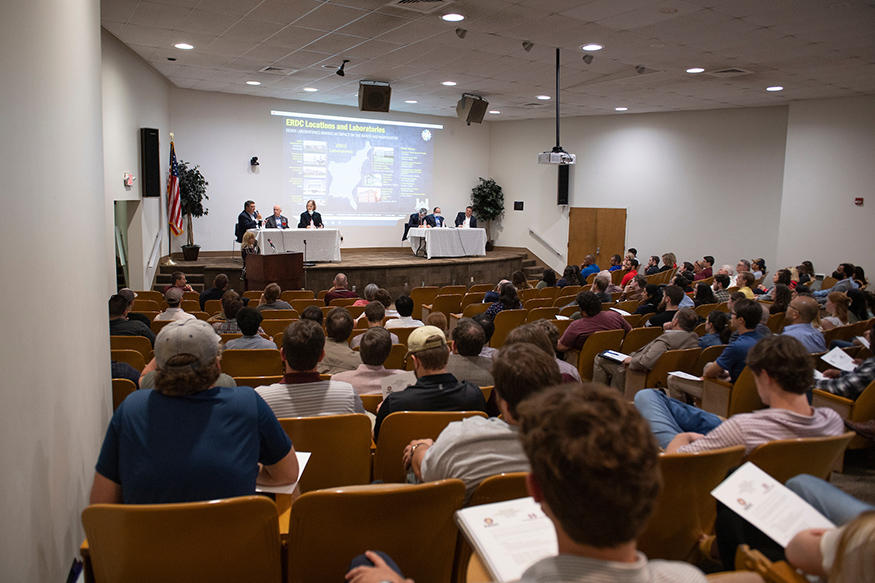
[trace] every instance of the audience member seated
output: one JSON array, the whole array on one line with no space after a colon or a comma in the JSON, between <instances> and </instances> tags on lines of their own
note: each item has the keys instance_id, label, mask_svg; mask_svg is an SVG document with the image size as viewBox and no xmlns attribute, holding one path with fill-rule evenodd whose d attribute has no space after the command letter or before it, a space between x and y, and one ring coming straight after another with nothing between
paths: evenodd
<instances>
[{"instance_id":1,"label":"audience member seated","mask_svg":"<svg viewBox=\"0 0 875 583\"><path fill-rule=\"evenodd\" d=\"M374 438L377 439L382 421L387 416L396 411L485 411L486 404L481 390L475 385L466 381L460 381L447 371L449 352L445 336L441 330L435 327L426 325L418 328L411 333L408 342L408 359L412 359L413 367L417 382L402 391L389 394L379 407L374 428Z\"/></svg>"},{"instance_id":2,"label":"audience member seated","mask_svg":"<svg viewBox=\"0 0 875 583\"><path fill-rule=\"evenodd\" d=\"M176 271L171 274L171 285L165 286L161 292L165 294L169 289L176 287L180 289L184 292L190 292L194 290L191 287L187 282L184 272L180 271Z\"/></svg>"},{"instance_id":3,"label":"audience member seated","mask_svg":"<svg viewBox=\"0 0 875 583\"><path fill-rule=\"evenodd\" d=\"M734 267L728 264L724 264L718 271L718 274L726 275L731 279L735 277L736 273Z\"/></svg>"},{"instance_id":4,"label":"audience member seated","mask_svg":"<svg viewBox=\"0 0 875 583\"><path fill-rule=\"evenodd\" d=\"M759 258L751 262L752 274L756 280L762 277L766 271L766 267L764 259Z\"/></svg>"},{"instance_id":5,"label":"audience member seated","mask_svg":"<svg viewBox=\"0 0 875 583\"><path fill-rule=\"evenodd\" d=\"M327 337L324 343L324 350L325 354L318 364L318 372L322 374L334 374L342 372L355 370L362 362L359 354L352 350L348 345L348 341L354 326L354 321L349 311L341 307L336 307L330 311L326 318L325 327Z\"/></svg>"},{"instance_id":6,"label":"audience member seated","mask_svg":"<svg viewBox=\"0 0 875 583\"><path fill-rule=\"evenodd\" d=\"M663 297L660 306L661 311L654 315L646 322L645 326L650 327L661 327L672 320L675 312L679 309L681 303L686 296L680 287L673 285L668 285L663 291Z\"/></svg>"},{"instance_id":7,"label":"audience member seated","mask_svg":"<svg viewBox=\"0 0 875 583\"><path fill-rule=\"evenodd\" d=\"M366 318L368 323L368 328L383 327L383 321L385 317L385 307L380 301L372 301L366 305L363 314ZM362 334L360 334L350 340L350 348L358 347L362 341ZM390 333L391 341L394 345L401 343L397 335Z\"/></svg>"},{"instance_id":8,"label":"audience member seated","mask_svg":"<svg viewBox=\"0 0 875 583\"><path fill-rule=\"evenodd\" d=\"M623 269L626 273L621 280L619 287L625 290L625 288L630 281L638 275L638 271L639 263L637 259L626 257L623 261Z\"/></svg>"},{"instance_id":9,"label":"audience member seated","mask_svg":"<svg viewBox=\"0 0 875 583\"><path fill-rule=\"evenodd\" d=\"M670 252L662 255L663 266L661 267L659 271L662 272L677 268L676 260L676 255Z\"/></svg>"},{"instance_id":10,"label":"audience member seated","mask_svg":"<svg viewBox=\"0 0 875 583\"><path fill-rule=\"evenodd\" d=\"M721 311L715 310L709 313L705 323L705 334L699 339L698 346L703 349L713 346L727 344L732 331L729 327L729 316Z\"/></svg>"},{"instance_id":11,"label":"audience member seated","mask_svg":"<svg viewBox=\"0 0 875 583\"><path fill-rule=\"evenodd\" d=\"M495 327L492 319L485 315L485 313L481 313L475 315L472 319L478 323L484 331L485 337L485 343L481 351L480 356L491 358L496 354L498 350L488 345L495 331Z\"/></svg>"},{"instance_id":12,"label":"audience member seated","mask_svg":"<svg viewBox=\"0 0 875 583\"><path fill-rule=\"evenodd\" d=\"M557 283L556 274L554 270L550 268L544 268L541 281L540 280L536 286L537 290L540 290L546 287L556 287Z\"/></svg>"},{"instance_id":13,"label":"audience member seated","mask_svg":"<svg viewBox=\"0 0 875 583\"><path fill-rule=\"evenodd\" d=\"M648 276L655 275L661 271L659 266L660 260L659 256L651 255L649 259L647 264L645 268L645 275Z\"/></svg>"},{"instance_id":14,"label":"audience member seated","mask_svg":"<svg viewBox=\"0 0 875 583\"><path fill-rule=\"evenodd\" d=\"M579 372L575 366L558 358L555 349L555 343L559 338L558 330L553 324L546 320L541 319L534 322L524 324L515 328L509 332L505 340L504 346L520 343L526 343L534 345L556 361L563 382L580 382ZM494 400L490 397L490 403Z\"/></svg>"},{"instance_id":15,"label":"audience member seated","mask_svg":"<svg viewBox=\"0 0 875 583\"><path fill-rule=\"evenodd\" d=\"M511 282L518 292L532 288L531 284L528 283L525 273L521 270L517 270L511 274Z\"/></svg>"},{"instance_id":16,"label":"audience member seated","mask_svg":"<svg viewBox=\"0 0 875 583\"><path fill-rule=\"evenodd\" d=\"M244 305L237 292L229 291L223 297L222 301L225 320L213 323L212 325L217 334L224 334L237 333L241 332L237 323L236 318L239 312L244 306ZM259 333L264 331L259 328Z\"/></svg>"},{"instance_id":17,"label":"audience member seated","mask_svg":"<svg viewBox=\"0 0 875 583\"><path fill-rule=\"evenodd\" d=\"M433 312L426 318L425 325L430 326L437 327L444 333L445 337L448 335L448 323L446 315L442 312Z\"/></svg>"},{"instance_id":18,"label":"audience member seated","mask_svg":"<svg viewBox=\"0 0 875 583\"><path fill-rule=\"evenodd\" d=\"M206 302L209 300L220 300L225 292L229 283L229 279L227 275L222 273L217 275L214 279L213 287L202 292L199 296L199 302L201 311L205 311L206 307Z\"/></svg>"},{"instance_id":19,"label":"audience member seated","mask_svg":"<svg viewBox=\"0 0 875 583\"><path fill-rule=\"evenodd\" d=\"M494 320L495 316L500 312L504 310L515 309L522 309L522 304L518 298L516 289L512 283L504 283L500 289L500 294L497 300L486 310L485 314Z\"/></svg>"},{"instance_id":20,"label":"audience member seated","mask_svg":"<svg viewBox=\"0 0 875 583\"><path fill-rule=\"evenodd\" d=\"M622 392L625 390L626 372L629 369L637 371L651 371L665 351L694 348L698 346L699 337L694 331L698 323L698 315L690 308L683 308L676 311L672 320L665 325L665 332L655 339L630 355L621 363L610 360L600 355L595 358L593 369L593 381L609 385Z\"/></svg>"},{"instance_id":21,"label":"audience member seated","mask_svg":"<svg viewBox=\"0 0 875 583\"><path fill-rule=\"evenodd\" d=\"M207 323L195 319L172 322L162 329L155 344L156 373L154 390L139 390L128 396L113 414L97 463L90 503L156 504L210 500L255 494L256 482L267 485L290 484L298 479L298 467L295 452L288 437L263 399L248 387L225 388L215 384L219 376L219 338Z\"/></svg>"},{"instance_id":22,"label":"audience member seated","mask_svg":"<svg viewBox=\"0 0 875 583\"><path fill-rule=\"evenodd\" d=\"M798 281L799 284L806 284L810 282L815 276L813 266L809 260L809 262L803 261L800 265L796 266L799 278ZM811 269L809 272L808 265L811 265Z\"/></svg>"},{"instance_id":23,"label":"audience member seated","mask_svg":"<svg viewBox=\"0 0 875 583\"><path fill-rule=\"evenodd\" d=\"M790 269L779 269L774 275L772 280L773 284L772 288L767 288L763 285L758 286L758 288L754 290L754 293L758 295L760 300L765 301L772 301L777 284L783 284L792 289L797 284L792 281L792 275Z\"/></svg>"},{"instance_id":24,"label":"audience member seated","mask_svg":"<svg viewBox=\"0 0 875 583\"><path fill-rule=\"evenodd\" d=\"M647 280L645 276L640 275L633 273L633 277L628 280L619 299L621 301L641 301L647 298L646 288L647 286Z\"/></svg>"},{"instance_id":25,"label":"audience member seated","mask_svg":"<svg viewBox=\"0 0 875 583\"><path fill-rule=\"evenodd\" d=\"M830 583L875 583L875 571L872 564L872 558L875 554L875 511L869 510L848 523L834 529L811 529L800 532L789 543L786 550L786 558L791 565L813 576L825 576ZM844 494L841 490L835 489L837 494Z\"/></svg>"},{"instance_id":26,"label":"audience member seated","mask_svg":"<svg viewBox=\"0 0 875 583\"><path fill-rule=\"evenodd\" d=\"M843 292L829 292L824 308L829 315L825 317L821 318L821 326L824 331L849 324L849 315L848 308L850 301L847 295Z\"/></svg>"},{"instance_id":27,"label":"audience member seated","mask_svg":"<svg viewBox=\"0 0 875 583\"><path fill-rule=\"evenodd\" d=\"M324 349L326 341L322 328L310 320L298 320L289 325L283 333L283 344L281 352L285 373L280 383L259 387L255 390L267 403L278 418L349 414L365 412L360 398L350 383L334 380L334 379L322 381L316 367L325 355Z\"/></svg>"},{"instance_id":28,"label":"audience member seated","mask_svg":"<svg viewBox=\"0 0 875 583\"><path fill-rule=\"evenodd\" d=\"M744 368L748 352L763 336L755 329L761 320L763 311L760 304L752 300L741 299L735 303L730 314L730 327L740 334L734 339L730 339L729 343L717 360L706 365L703 372L703 378L719 378L734 383ZM684 402L689 397L701 398L703 382L702 380L695 381L674 376L670 376L668 380L668 388L672 397Z\"/></svg>"},{"instance_id":29,"label":"audience member seated","mask_svg":"<svg viewBox=\"0 0 875 583\"><path fill-rule=\"evenodd\" d=\"M139 374L139 389L155 389L155 377L158 369L156 359L153 357L143 370ZM215 386L224 387L237 387L236 383L232 377L221 371L218 378L215 382ZM274 344L271 348L275 348Z\"/></svg>"},{"instance_id":30,"label":"audience member seated","mask_svg":"<svg viewBox=\"0 0 875 583\"><path fill-rule=\"evenodd\" d=\"M729 301L730 292L727 290L730 286L730 276L724 273L719 273L714 276L714 280L713 289L716 303L723 303Z\"/></svg>"},{"instance_id":31,"label":"audience member seated","mask_svg":"<svg viewBox=\"0 0 875 583\"><path fill-rule=\"evenodd\" d=\"M482 303L490 303L496 302L500 294L500 291L502 286L507 283L511 283L510 280L505 279L501 279L491 291L485 293Z\"/></svg>"},{"instance_id":32,"label":"audience member seated","mask_svg":"<svg viewBox=\"0 0 875 583\"><path fill-rule=\"evenodd\" d=\"M784 326L782 335L794 337L801 342L810 353L820 353L826 351L825 341L821 332L813 327L812 323L819 313L819 306L812 297L800 296L791 301L787 307Z\"/></svg>"},{"instance_id":33,"label":"audience member seated","mask_svg":"<svg viewBox=\"0 0 875 583\"><path fill-rule=\"evenodd\" d=\"M471 318L461 318L452 333L452 348L447 365L447 371L457 379L467 381L480 387L489 386L495 384L491 372L494 359L480 356L481 351L485 343L485 334L482 327Z\"/></svg>"},{"instance_id":34,"label":"audience member seated","mask_svg":"<svg viewBox=\"0 0 875 583\"><path fill-rule=\"evenodd\" d=\"M745 259L740 259L736 266L736 270L738 274L745 272L750 272L751 268L751 262Z\"/></svg>"},{"instance_id":35,"label":"audience member seated","mask_svg":"<svg viewBox=\"0 0 875 583\"><path fill-rule=\"evenodd\" d=\"M860 266L855 266L854 269L853 281L855 282L860 290L865 290L868 285L868 281L865 275L864 269Z\"/></svg>"},{"instance_id":36,"label":"audience member seated","mask_svg":"<svg viewBox=\"0 0 875 583\"><path fill-rule=\"evenodd\" d=\"M607 271L612 272L618 270L622 268L622 259L620 255L615 254L610 257L610 265Z\"/></svg>"},{"instance_id":37,"label":"audience member seated","mask_svg":"<svg viewBox=\"0 0 875 583\"><path fill-rule=\"evenodd\" d=\"M171 288L164 295L168 308L155 316L154 321L168 321L194 319L194 315L186 313L180 306L183 296L182 290L178 288Z\"/></svg>"},{"instance_id":38,"label":"audience member seated","mask_svg":"<svg viewBox=\"0 0 875 583\"><path fill-rule=\"evenodd\" d=\"M698 452L744 444L748 454L758 445L774 440L839 435L844 432L844 423L836 412L828 408L811 408L806 397L814 372L812 360L807 350L793 337L774 335L759 341L749 350L747 365L755 375L758 394L768 408L750 413L737 414L725 421L718 416L668 397L657 389L647 389L636 394L635 405L649 422L659 444L669 453Z\"/></svg>"},{"instance_id":39,"label":"audience member seated","mask_svg":"<svg viewBox=\"0 0 875 583\"><path fill-rule=\"evenodd\" d=\"M379 288L376 284L372 283L368 283L365 287L363 291L363 297L357 300L352 304L354 307L365 306L372 301L374 301L376 292Z\"/></svg>"},{"instance_id":40,"label":"audience member seated","mask_svg":"<svg viewBox=\"0 0 875 583\"><path fill-rule=\"evenodd\" d=\"M149 326L151 325L151 319L144 314L137 313L133 312L133 300L139 295L129 288L123 288L118 291L118 295L124 296L128 303L128 309L127 318L130 320L134 320L139 321Z\"/></svg>"},{"instance_id":41,"label":"audience member seated","mask_svg":"<svg viewBox=\"0 0 875 583\"><path fill-rule=\"evenodd\" d=\"M412 318L414 303L409 295L401 295L395 301L395 308L399 316L398 318L388 320L384 326L388 329L399 327L415 327L424 325L422 321Z\"/></svg>"},{"instance_id":42,"label":"audience member seated","mask_svg":"<svg viewBox=\"0 0 875 583\"><path fill-rule=\"evenodd\" d=\"M517 405L531 395L562 382L553 359L534 346L522 342L509 346L505 345L494 359L495 385L493 391L503 418L493 417L489 418L473 417L449 424L435 441L428 439L413 440L405 449L402 461L407 469L412 470L418 481L428 482L446 479L461 479L466 485L466 504L476 488L485 478L507 472L526 472L530 469L518 436L518 423L515 418Z\"/></svg>"},{"instance_id":43,"label":"audience member seated","mask_svg":"<svg viewBox=\"0 0 875 583\"><path fill-rule=\"evenodd\" d=\"M385 369L384 364L390 354L393 343L388 331L380 327L373 327L360 336L361 340L360 347L360 356L362 363L355 370L333 374L331 379L350 383L359 395L382 393L382 386L381 382L383 378L405 372L399 369Z\"/></svg>"},{"instance_id":44,"label":"audience member seated","mask_svg":"<svg viewBox=\"0 0 875 583\"><path fill-rule=\"evenodd\" d=\"M657 312L660 305L663 299L663 292L660 286L655 284L647 284L645 287L645 297L641 301L633 314L645 315Z\"/></svg>"},{"instance_id":45,"label":"audience member seated","mask_svg":"<svg viewBox=\"0 0 875 583\"><path fill-rule=\"evenodd\" d=\"M610 284L610 275L605 272L601 272L593 280L591 291L596 295L600 303L608 303L612 302L612 295L606 290Z\"/></svg>"},{"instance_id":46,"label":"audience member seated","mask_svg":"<svg viewBox=\"0 0 875 583\"><path fill-rule=\"evenodd\" d=\"M317 323L321 326L323 325L324 315L321 309L317 306L310 305L306 307L300 314L300 319L305 319L313 321Z\"/></svg>"},{"instance_id":47,"label":"audience member seated","mask_svg":"<svg viewBox=\"0 0 875 583\"><path fill-rule=\"evenodd\" d=\"M329 289L324 298L327 307L333 299L344 298L357 298L359 294L346 288L348 285L348 280L346 275L342 273L338 273L335 277L333 282L333 286Z\"/></svg>"},{"instance_id":48,"label":"audience member seated","mask_svg":"<svg viewBox=\"0 0 875 583\"><path fill-rule=\"evenodd\" d=\"M672 278L670 282L671 285L675 285L681 288L685 293L689 293L694 291L690 284L691 279L686 277L686 272L677 272ZM684 307L689 307L687 306L681 306Z\"/></svg>"},{"instance_id":49,"label":"audience member seated","mask_svg":"<svg viewBox=\"0 0 875 583\"><path fill-rule=\"evenodd\" d=\"M242 307L237 314L236 321L239 329L243 336L239 338L232 339L225 343L225 349L275 349L276 345L273 341L265 338L259 335L258 331L263 318L257 309L249 307Z\"/></svg>"},{"instance_id":50,"label":"audience member seated","mask_svg":"<svg viewBox=\"0 0 875 583\"><path fill-rule=\"evenodd\" d=\"M713 273L714 256L704 256L704 257L700 264L701 268L694 276L694 281L698 281L712 277Z\"/></svg>"},{"instance_id":51,"label":"audience member seated","mask_svg":"<svg viewBox=\"0 0 875 583\"><path fill-rule=\"evenodd\" d=\"M275 283L270 283L265 288L262 293L259 304L255 309L260 312L266 310L290 310L294 308L287 302L280 300L282 291L279 285Z\"/></svg>"},{"instance_id":52,"label":"audience member seated","mask_svg":"<svg viewBox=\"0 0 875 583\"><path fill-rule=\"evenodd\" d=\"M739 287L738 292L743 294L748 299L754 299L755 295L750 287L754 284L755 278L753 274L747 271L742 271L736 277L736 285Z\"/></svg>"},{"instance_id":53,"label":"audience member seated","mask_svg":"<svg viewBox=\"0 0 875 583\"><path fill-rule=\"evenodd\" d=\"M150 343L154 346L156 336L149 326L141 321L137 320L128 320L128 315L131 303L122 295L117 294L110 297L108 302L109 316L109 331L110 335L130 336L143 336L149 339Z\"/></svg>"},{"instance_id":54,"label":"audience member seated","mask_svg":"<svg viewBox=\"0 0 875 583\"><path fill-rule=\"evenodd\" d=\"M583 265L580 266L580 271L579 276L585 283L589 275L601 272L599 266L595 262L595 257L591 254L587 254L584 259ZM573 282L566 285L574 285L579 282Z\"/></svg>"},{"instance_id":55,"label":"audience member seated","mask_svg":"<svg viewBox=\"0 0 875 583\"><path fill-rule=\"evenodd\" d=\"M850 399L856 400L864 390L875 378L875 357L870 357L857 366L854 370L849 372L836 369L829 369L823 373L825 378L815 381L815 388ZM867 332L870 343L875 336L872 333L875 326Z\"/></svg>"},{"instance_id":56,"label":"audience member seated","mask_svg":"<svg viewBox=\"0 0 875 583\"><path fill-rule=\"evenodd\" d=\"M867 303L867 297L873 297L872 292L865 292L858 289L856 290L850 290L846 293L851 303L848 306L848 313L849 323L854 323L872 318L873 314L869 310Z\"/></svg>"},{"instance_id":57,"label":"audience member seated","mask_svg":"<svg viewBox=\"0 0 875 583\"><path fill-rule=\"evenodd\" d=\"M581 318L571 323L560 339L557 346L558 350L564 352L572 349L581 350L587 338L595 332L606 330L624 329L627 333L631 328L628 322L618 313L612 310L602 311L600 299L592 291L583 291L577 294L577 303L580 309Z\"/></svg>"},{"instance_id":58,"label":"audience member seated","mask_svg":"<svg viewBox=\"0 0 875 583\"><path fill-rule=\"evenodd\" d=\"M702 283L698 283L696 286L696 291L693 300L695 308L704 305L709 305L718 303L712 289L708 284Z\"/></svg>"},{"instance_id":59,"label":"audience member seated","mask_svg":"<svg viewBox=\"0 0 875 583\"><path fill-rule=\"evenodd\" d=\"M777 283L772 291L773 301L768 310L769 314L785 313L792 299L792 293L790 287L782 283Z\"/></svg>"},{"instance_id":60,"label":"audience member seated","mask_svg":"<svg viewBox=\"0 0 875 583\"><path fill-rule=\"evenodd\" d=\"M128 363L122 362L111 361L111 379L125 379L130 380L135 383L136 388L140 388L139 386L140 372Z\"/></svg>"}]
</instances>

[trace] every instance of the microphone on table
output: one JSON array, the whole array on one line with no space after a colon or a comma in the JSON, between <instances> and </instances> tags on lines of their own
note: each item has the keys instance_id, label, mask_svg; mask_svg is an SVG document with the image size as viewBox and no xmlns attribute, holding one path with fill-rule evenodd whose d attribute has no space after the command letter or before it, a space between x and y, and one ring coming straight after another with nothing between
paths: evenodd
<instances>
[{"instance_id":1,"label":"microphone on table","mask_svg":"<svg viewBox=\"0 0 875 583\"><path fill-rule=\"evenodd\" d=\"M271 248L272 248L275 254L277 252L276 248L270 239L268 239L268 243L269 243Z\"/></svg>"}]
</instances>

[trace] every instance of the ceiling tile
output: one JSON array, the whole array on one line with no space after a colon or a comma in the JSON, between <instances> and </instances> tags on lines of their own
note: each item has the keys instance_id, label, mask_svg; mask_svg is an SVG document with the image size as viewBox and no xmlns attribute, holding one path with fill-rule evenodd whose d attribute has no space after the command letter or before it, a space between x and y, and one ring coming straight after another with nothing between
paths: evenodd
<instances>
[{"instance_id":1,"label":"ceiling tile","mask_svg":"<svg viewBox=\"0 0 875 583\"><path fill-rule=\"evenodd\" d=\"M258 43L274 35L284 27L280 24L248 18L245 18L240 20L224 33L222 36L230 39L248 41Z\"/></svg>"},{"instance_id":2,"label":"ceiling tile","mask_svg":"<svg viewBox=\"0 0 875 583\"><path fill-rule=\"evenodd\" d=\"M180 31L200 33L214 35L221 35L238 21L239 17L231 16L197 9L193 9L176 27Z\"/></svg>"},{"instance_id":3,"label":"ceiling tile","mask_svg":"<svg viewBox=\"0 0 875 583\"><path fill-rule=\"evenodd\" d=\"M291 25L282 29L275 34L266 38L266 42L270 45L287 48L291 50L303 48L310 43L324 36L326 32Z\"/></svg>"},{"instance_id":4,"label":"ceiling tile","mask_svg":"<svg viewBox=\"0 0 875 583\"><path fill-rule=\"evenodd\" d=\"M648 6L658 4L661 0L625 0L618 2L615 0L597 0L562 12L562 15L589 22L596 22Z\"/></svg>"},{"instance_id":5,"label":"ceiling tile","mask_svg":"<svg viewBox=\"0 0 875 583\"><path fill-rule=\"evenodd\" d=\"M115 0L112 2L101 2L100 9L101 22L117 22L126 23L133 13L139 0Z\"/></svg>"},{"instance_id":6,"label":"ceiling tile","mask_svg":"<svg viewBox=\"0 0 875 583\"><path fill-rule=\"evenodd\" d=\"M210 11L215 13L236 16L245 16L260 4L263 0L201 0L197 7L202 10Z\"/></svg>"},{"instance_id":7,"label":"ceiling tile","mask_svg":"<svg viewBox=\"0 0 875 583\"><path fill-rule=\"evenodd\" d=\"M268 44L262 43L242 54L243 57L254 59L263 60L271 62L282 58L290 54L290 50L284 47L273 46Z\"/></svg>"},{"instance_id":8,"label":"ceiling tile","mask_svg":"<svg viewBox=\"0 0 875 583\"><path fill-rule=\"evenodd\" d=\"M339 5L325 3L311 11L295 22L296 25L326 31L332 31L342 27L353 21L366 15L366 11Z\"/></svg>"},{"instance_id":9,"label":"ceiling tile","mask_svg":"<svg viewBox=\"0 0 875 583\"><path fill-rule=\"evenodd\" d=\"M343 53L353 47L361 44L367 41L368 39L361 37L337 33L330 33L311 43L306 46L306 50L316 52L325 53L331 55Z\"/></svg>"},{"instance_id":10,"label":"ceiling tile","mask_svg":"<svg viewBox=\"0 0 875 583\"><path fill-rule=\"evenodd\" d=\"M323 4L318 0L265 0L247 14L248 17L283 24L290 24L301 18L311 11L316 9Z\"/></svg>"},{"instance_id":11,"label":"ceiling tile","mask_svg":"<svg viewBox=\"0 0 875 583\"><path fill-rule=\"evenodd\" d=\"M146 26L157 28L174 28L176 24L190 13L191 9L185 8L181 8L150 2L140 1L128 20L130 24Z\"/></svg>"},{"instance_id":12,"label":"ceiling tile","mask_svg":"<svg viewBox=\"0 0 875 583\"><path fill-rule=\"evenodd\" d=\"M402 18L386 14L373 12L369 13L358 14L360 17L346 25L339 28L341 33L370 38L375 38L389 31L402 26L410 22L410 19ZM357 12L351 13L355 16Z\"/></svg>"},{"instance_id":13,"label":"ceiling tile","mask_svg":"<svg viewBox=\"0 0 875 583\"><path fill-rule=\"evenodd\" d=\"M253 41L249 41L237 40L224 37L216 38L216 39L202 49L197 51L206 54L221 55L229 57L237 57L255 48L258 44Z\"/></svg>"}]
</instances>

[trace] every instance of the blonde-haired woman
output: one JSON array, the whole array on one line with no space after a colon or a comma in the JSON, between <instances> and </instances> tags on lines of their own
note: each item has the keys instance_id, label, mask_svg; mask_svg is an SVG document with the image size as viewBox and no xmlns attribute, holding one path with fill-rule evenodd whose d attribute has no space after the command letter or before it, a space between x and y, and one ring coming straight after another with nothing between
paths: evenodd
<instances>
[{"instance_id":1,"label":"blonde-haired woman","mask_svg":"<svg viewBox=\"0 0 875 583\"><path fill-rule=\"evenodd\" d=\"M242 237L241 250L241 254L243 262L243 267L241 275L241 279L246 280L246 260L248 255L253 254L260 254L260 249L257 242L257 237L255 231L246 231ZM248 280L246 283L246 290L248 290Z\"/></svg>"}]
</instances>

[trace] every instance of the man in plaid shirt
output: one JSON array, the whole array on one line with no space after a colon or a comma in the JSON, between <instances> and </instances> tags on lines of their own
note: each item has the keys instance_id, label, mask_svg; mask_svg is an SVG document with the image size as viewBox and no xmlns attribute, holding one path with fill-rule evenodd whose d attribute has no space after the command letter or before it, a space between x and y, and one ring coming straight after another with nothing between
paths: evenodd
<instances>
[{"instance_id":1,"label":"man in plaid shirt","mask_svg":"<svg viewBox=\"0 0 875 583\"><path fill-rule=\"evenodd\" d=\"M830 369L823 373L825 378L816 381L815 388L847 398L856 400L866 387L875 380L875 356L861 363L854 371L846 372L835 369ZM872 338L871 329L866 334L868 341Z\"/></svg>"}]
</instances>

